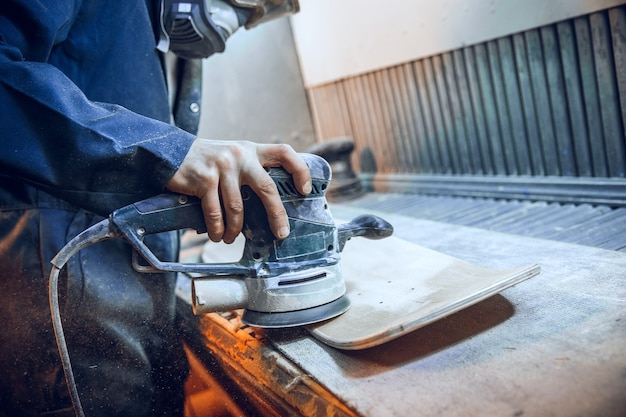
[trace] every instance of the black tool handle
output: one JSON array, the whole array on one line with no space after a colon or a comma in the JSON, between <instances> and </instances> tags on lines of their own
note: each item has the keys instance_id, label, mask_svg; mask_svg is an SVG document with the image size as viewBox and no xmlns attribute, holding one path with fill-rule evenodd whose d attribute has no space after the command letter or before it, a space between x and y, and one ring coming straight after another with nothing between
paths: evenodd
<instances>
[{"instance_id":1,"label":"black tool handle","mask_svg":"<svg viewBox=\"0 0 626 417\"><path fill-rule=\"evenodd\" d=\"M163 232L187 229L195 229L199 234L207 231L199 198L178 194L164 193L119 209L111 214L110 221L154 269L160 271L189 272L199 272L211 276L233 275L246 276L253 273L252 269L238 263L224 264L186 264L160 261L144 243L143 238L148 235Z\"/></svg>"},{"instance_id":2,"label":"black tool handle","mask_svg":"<svg viewBox=\"0 0 626 417\"><path fill-rule=\"evenodd\" d=\"M125 232L146 235L168 231L191 228L200 233L206 232L206 227L199 199L195 197L171 193L164 193L132 204L117 210L111 214L112 222Z\"/></svg>"},{"instance_id":3,"label":"black tool handle","mask_svg":"<svg viewBox=\"0 0 626 417\"><path fill-rule=\"evenodd\" d=\"M353 237L363 237L376 240L385 238L391 236L393 233L393 226L385 220L377 216L368 214L355 217L351 222L344 224L338 226L338 231L339 251L341 252L347 240Z\"/></svg>"}]
</instances>

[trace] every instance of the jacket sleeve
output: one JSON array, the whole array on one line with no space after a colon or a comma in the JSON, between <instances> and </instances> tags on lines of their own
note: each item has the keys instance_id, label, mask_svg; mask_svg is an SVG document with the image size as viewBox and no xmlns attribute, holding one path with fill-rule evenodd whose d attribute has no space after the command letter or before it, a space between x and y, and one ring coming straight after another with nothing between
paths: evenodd
<instances>
[{"instance_id":1,"label":"jacket sleeve","mask_svg":"<svg viewBox=\"0 0 626 417\"><path fill-rule=\"evenodd\" d=\"M106 214L116 208L162 191L165 184L180 165L195 137L167 123L144 116L118 105L90 100L72 80L56 67L48 63L48 58L56 46L64 41L78 13L80 2L59 0L53 2L7 1L0 4L0 103L2 123L0 129L3 145L0 154L0 175L30 184L79 207L101 214Z\"/></svg>"}]
</instances>

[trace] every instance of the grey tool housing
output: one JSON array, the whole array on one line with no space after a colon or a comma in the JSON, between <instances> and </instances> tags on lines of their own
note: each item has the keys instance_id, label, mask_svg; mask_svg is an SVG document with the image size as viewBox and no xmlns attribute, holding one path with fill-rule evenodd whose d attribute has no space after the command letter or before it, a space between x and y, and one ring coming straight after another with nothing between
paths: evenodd
<instances>
[{"instance_id":1,"label":"grey tool housing","mask_svg":"<svg viewBox=\"0 0 626 417\"><path fill-rule=\"evenodd\" d=\"M207 232L199 198L169 193L159 195L116 210L106 219L86 230L69 242L53 261L58 268L62 267L70 256L83 247L107 238L126 238L136 250L133 257L134 268L141 272L183 272L194 276L192 283L192 306L195 314L236 309L245 309L242 320L247 324L262 327L286 327L310 324L334 317L348 310L349 302L345 296L345 286L340 265L340 253L350 237L362 236L371 239L380 239L391 235L394 229L387 221L372 215L359 216L349 223L337 226L330 212L325 195L331 180L331 168L323 158L312 154L300 154L309 167L312 179L312 193L302 196L296 189L291 175L281 168L270 168L269 174L276 184L290 222L290 235L284 240L275 239L270 229L265 209L259 197L247 185L241 189L244 205L244 221L243 232L245 244L241 259L234 263L184 263L160 261L143 242L145 235L174 230L193 229L200 233Z\"/></svg>"}]
</instances>

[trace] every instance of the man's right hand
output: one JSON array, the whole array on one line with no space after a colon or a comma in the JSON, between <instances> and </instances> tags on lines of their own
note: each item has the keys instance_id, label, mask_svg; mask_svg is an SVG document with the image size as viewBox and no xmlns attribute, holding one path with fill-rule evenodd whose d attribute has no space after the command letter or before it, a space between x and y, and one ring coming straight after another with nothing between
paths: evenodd
<instances>
[{"instance_id":1,"label":"man's right hand","mask_svg":"<svg viewBox=\"0 0 626 417\"><path fill-rule=\"evenodd\" d=\"M308 167L301 157L288 145L257 144L249 141L220 141L197 138L194 142L178 170L165 186L171 191L200 197L209 237L213 242L222 240L226 243L232 243L243 228L243 201L241 195L241 186L248 185L259 196L265 207L272 232L279 239L285 239L289 233L289 225L288 218L276 186L265 168L281 166L293 176L294 182L299 192L305 195L311 193L311 179Z\"/></svg>"}]
</instances>

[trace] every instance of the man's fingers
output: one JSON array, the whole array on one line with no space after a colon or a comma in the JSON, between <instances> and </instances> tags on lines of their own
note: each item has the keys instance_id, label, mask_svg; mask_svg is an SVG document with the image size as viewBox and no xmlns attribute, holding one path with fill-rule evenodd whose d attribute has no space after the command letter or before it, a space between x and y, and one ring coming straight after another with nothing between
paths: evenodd
<instances>
[{"instance_id":1,"label":"man's fingers","mask_svg":"<svg viewBox=\"0 0 626 417\"><path fill-rule=\"evenodd\" d=\"M249 185L255 193L261 200L265 208L271 230L276 238L283 239L289 235L290 229L287 214L281 199L276 185L270 176L260 165L258 170L251 176L252 180Z\"/></svg>"},{"instance_id":2,"label":"man's fingers","mask_svg":"<svg viewBox=\"0 0 626 417\"><path fill-rule=\"evenodd\" d=\"M224 224L220 201L217 192L213 193L208 193L204 195L201 200L201 203L205 221L207 228L207 232L210 239L215 242L219 242L221 240L224 233Z\"/></svg>"},{"instance_id":3,"label":"man's fingers","mask_svg":"<svg viewBox=\"0 0 626 417\"><path fill-rule=\"evenodd\" d=\"M225 176L221 178L220 187L220 192L222 200L223 210L225 221L225 226L222 238L225 243L232 243L241 231L243 226L244 208L239 183L235 177L231 176Z\"/></svg>"},{"instance_id":4,"label":"man's fingers","mask_svg":"<svg viewBox=\"0 0 626 417\"><path fill-rule=\"evenodd\" d=\"M305 163L305 169L299 168L293 171L288 171L293 175L294 183L301 194L306 195L310 194L312 190L312 183L310 173L308 167Z\"/></svg>"},{"instance_id":5,"label":"man's fingers","mask_svg":"<svg viewBox=\"0 0 626 417\"><path fill-rule=\"evenodd\" d=\"M306 195L310 193L312 188L309 168L302 158L295 151L290 145L258 145L258 151L259 161L265 167L274 167L281 166L289 173L293 176L294 183L298 191L302 194Z\"/></svg>"},{"instance_id":6,"label":"man's fingers","mask_svg":"<svg viewBox=\"0 0 626 417\"><path fill-rule=\"evenodd\" d=\"M259 170L255 168L248 172L247 182L261 199L266 210L270 227L274 235L281 240L289 235L289 220L276 186L274 182L265 170ZM300 193L305 195L311 193L311 178L309 169L306 163L290 145L257 145L257 152L258 161L264 167L276 167L280 166L292 175L296 188Z\"/></svg>"},{"instance_id":7,"label":"man's fingers","mask_svg":"<svg viewBox=\"0 0 626 417\"><path fill-rule=\"evenodd\" d=\"M197 138L178 170L166 185L172 191L198 196L201 200L209 238L213 241L223 240L227 243L232 242L241 231L243 224L243 205L240 187L248 184L261 200L266 210L270 227L274 235L281 240L289 235L289 221L276 185L264 168L281 166L292 175L296 189L302 194L309 194L311 190L311 179L308 166L290 145L260 145L247 141L230 142L205 140Z\"/></svg>"}]
</instances>

